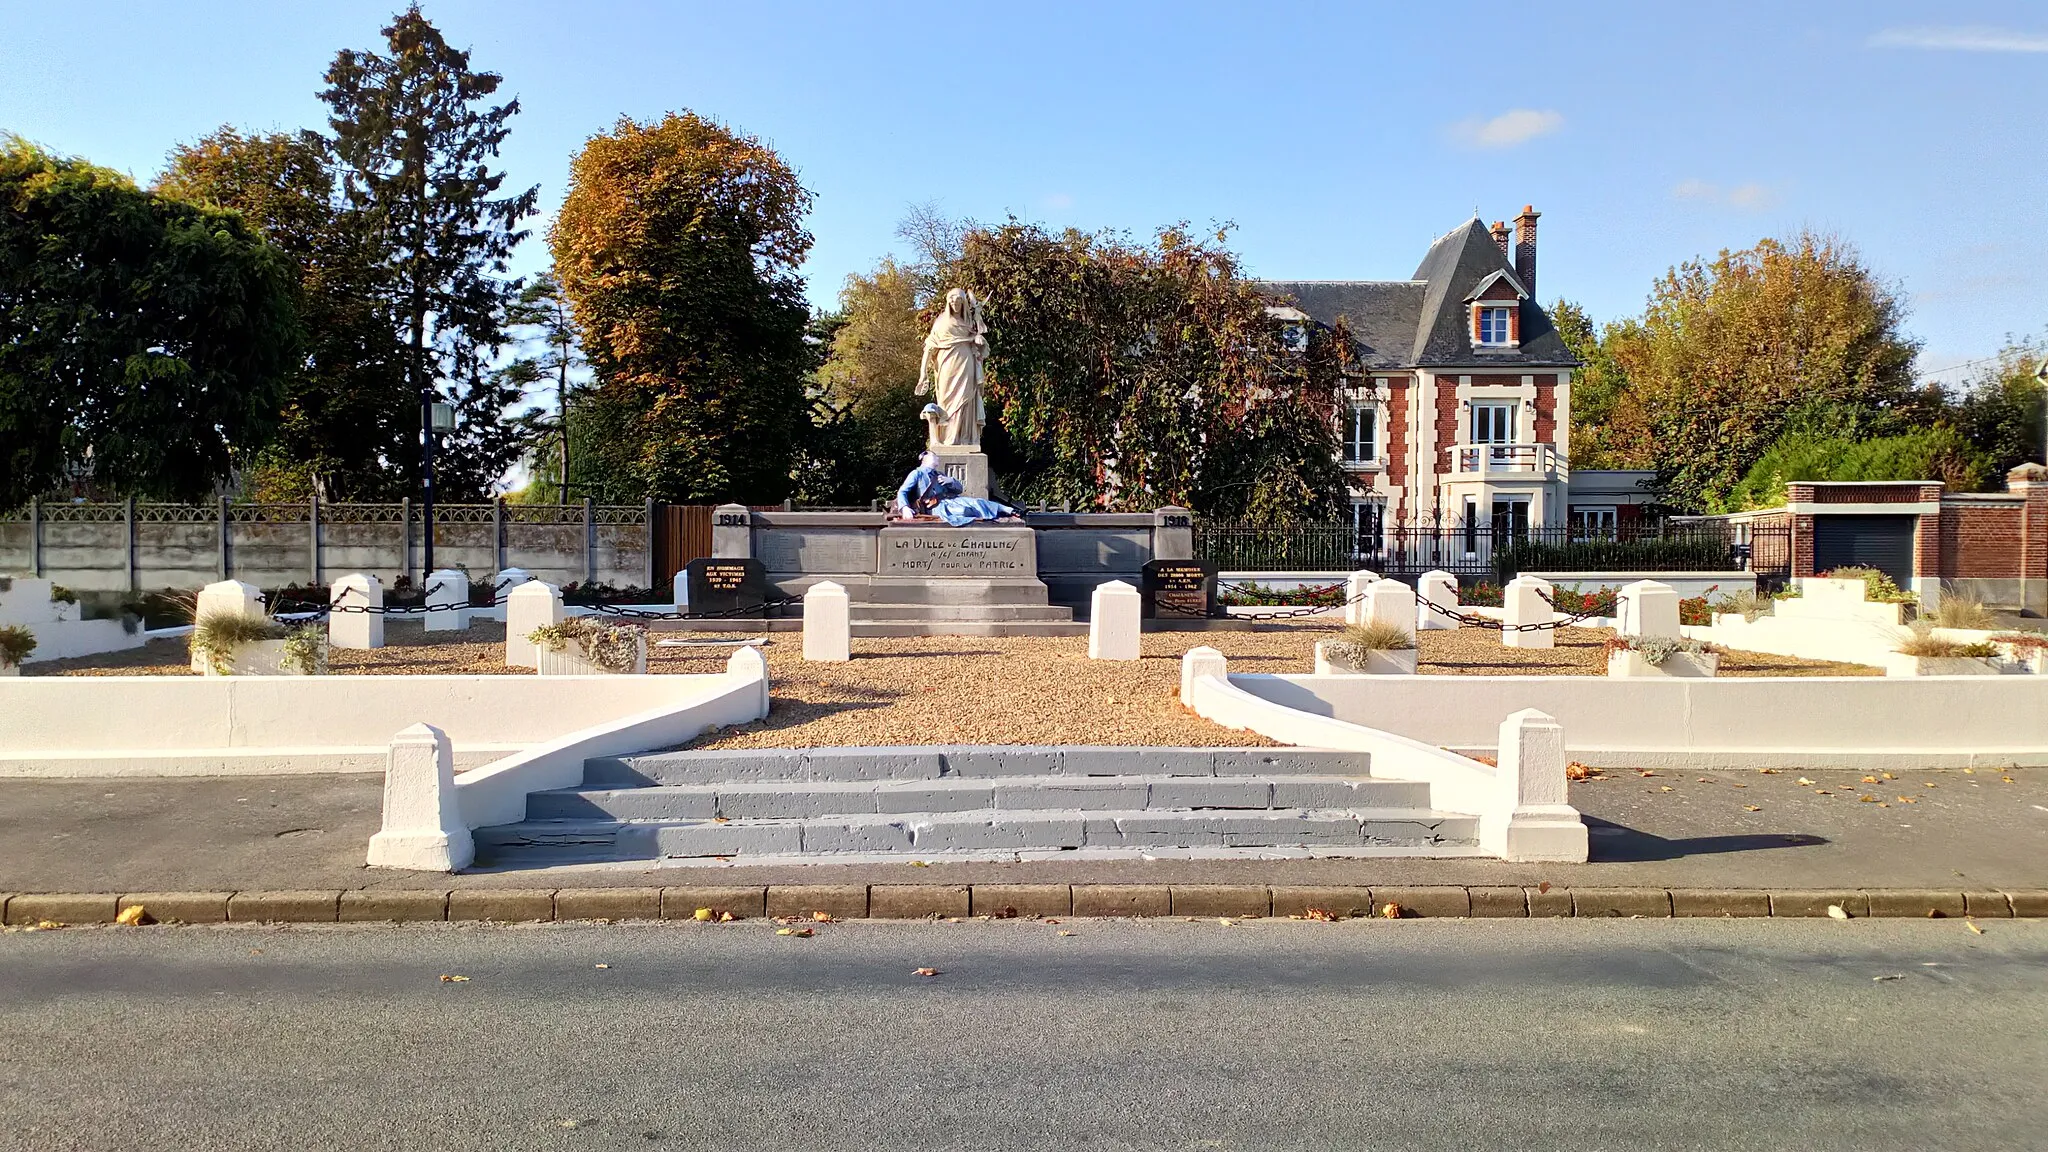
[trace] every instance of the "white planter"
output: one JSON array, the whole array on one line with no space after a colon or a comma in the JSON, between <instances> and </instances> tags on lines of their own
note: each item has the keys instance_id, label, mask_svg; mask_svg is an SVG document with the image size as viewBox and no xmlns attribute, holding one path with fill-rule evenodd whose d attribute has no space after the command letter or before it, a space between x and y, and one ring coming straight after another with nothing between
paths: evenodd
<instances>
[{"instance_id":1,"label":"white planter","mask_svg":"<svg viewBox=\"0 0 2048 1152\"><path fill-rule=\"evenodd\" d=\"M1419 654L1418 649L1378 650L1367 652L1365 664L1361 667L1331 661L1325 653L1324 642L1318 641L1315 650L1315 675L1412 675L1416 673Z\"/></svg>"},{"instance_id":2,"label":"white planter","mask_svg":"<svg viewBox=\"0 0 2048 1152\"><path fill-rule=\"evenodd\" d=\"M1998 668L1993 659L1986 657L1954 657L1942 658L1913 656L1901 653L1891 653L1886 658L1884 667L1887 677L1899 676L1904 677L1984 675L1998 675Z\"/></svg>"},{"instance_id":3,"label":"white planter","mask_svg":"<svg viewBox=\"0 0 2048 1152\"><path fill-rule=\"evenodd\" d=\"M1675 652L1661 664L1653 664L1640 653L1632 651L1617 651L1609 653L1608 676L1613 677L1663 677L1708 678L1717 676L1719 655L1715 653L1696 653Z\"/></svg>"},{"instance_id":4,"label":"white planter","mask_svg":"<svg viewBox=\"0 0 2048 1152\"><path fill-rule=\"evenodd\" d=\"M535 645L535 659L538 674L544 676L579 676L624 674L628 672L614 673L586 658L580 641L571 640L559 651L551 651L544 646ZM630 674L645 674L647 658L646 639L644 632L639 639L634 666L629 670Z\"/></svg>"},{"instance_id":5,"label":"white planter","mask_svg":"<svg viewBox=\"0 0 2048 1152\"><path fill-rule=\"evenodd\" d=\"M248 642L236 647L225 672L216 670L212 661L207 661L203 674L207 676L229 675L242 676L262 676L299 675L303 673L286 670L283 665L285 640L279 639Z\"/></svg>"}]
</instances>

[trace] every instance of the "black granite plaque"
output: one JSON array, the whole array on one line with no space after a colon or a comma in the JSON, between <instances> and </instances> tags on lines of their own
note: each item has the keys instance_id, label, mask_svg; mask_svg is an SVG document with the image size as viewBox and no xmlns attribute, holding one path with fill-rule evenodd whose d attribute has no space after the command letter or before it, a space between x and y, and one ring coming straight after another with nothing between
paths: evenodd
<instances>
[{"instance_id":1,"label":"black granite plaque","mask_svg":"<svg viewBox=\"0 0 2048 1152\"><path fill-rule=\"evenodd\" d=\"M1216 570L1213 565L1193 560L1155 560L1144 564L1142 580L1143 614L1146 618L1171 619L1192 619L1223 615L1216 594Z\"/></svg>"},{"instance_id":2,"label":"black granite plaque","mask_svg":"<svg viewBox=\"0 0 2048 1152\"><path fill-rule=\"evenodd\" d=\"M765 567L758 559L700 558L689 561L686 567L687 610L693 614L727 612L742 614L767 614L763 607L768 600L780 598L780 594L767 580Z\"/></svg>"}]
</instances>

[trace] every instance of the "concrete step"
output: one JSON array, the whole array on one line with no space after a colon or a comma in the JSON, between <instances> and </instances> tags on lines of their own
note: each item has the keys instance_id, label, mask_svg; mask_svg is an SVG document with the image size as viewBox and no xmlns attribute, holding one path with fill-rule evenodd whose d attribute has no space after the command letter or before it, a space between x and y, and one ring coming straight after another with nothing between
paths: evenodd
<instances>
[{"instance_id":1,"label":"concrete step","mask_svg":"<svg viewBox=\"0 0 2048 1152\"><path fill-rule=\"evenodd\" d=\"M966 622L973 621L1006 622L1029 622L1042 621L1072 623L1073 610L1065 607L1037 604L986 605L857 603L850 605L851 622L856 626L866 623L902 621Z\"/></svg>"},{"instance_id":2,"label":"concrete step","mask_svg":"<svg viewBox=\"0 0 2048 1152\"><path fill-rule=\"evenodd\" d=\"M996 605L1044 605L1050 602L1048 589L1042 581L1032 577L970 578L876 577L868 582L856 606L871 604L908 604L977 606Z\"/></svg>"},{"instance_id":3,"label":"concrete step","mask_svg":"<svg viewBox=\"0 0 2048 1152\"><path fill-rule=\"evenodd\" d=\"M1002 637L1028 637L1051 638L1086 637L1089 625L1083 622L1037 621L1017 621L1013 622L940 620L924 621L868 621L852 620L850 624L850 636L857 638L922 637L927 636Z\"/></svg>"},{"instance_id":4,"label":"concrete step","mask_svg":"<svg viewBox=\"0 0 2048 1152\"><path fill-rule=\"evenodd\" d=\"M1197 748L1146 746L983 746L935 745L927 746L750 749L673 751L587 759L582 782L585 789L633 788L654 785L713 785L754 781L838 782L1039 776L1256 777L1309 776L1369 778L1371 758L1362 752L1292 748Z\"/></svg>"},{"instance_id":5,"label":"concrete step","mask_svg":"<svg viewBox=\"0 0 2048 1152\"><path fill-rule=\"evenodd\" d=\"M1365 809L1427 808L1430 792L1427 783L1320 776L1254 777L1146 776L1067 777L1042 775L986 778L952 777L926 781L793 782L775 781L605 789L567 789L530 793L526 810L529 821L568 820L667 821L702 819L799 818L884 814L909 815L988 809L1003 812L1046 810L1184 810Z\"/></svg>"},{"instance_id":6,"label":"concrete step","mask_svg":"<svg viewBox=\"0 0 2048 1152\"><path fill-rule=\"evenodd\" d=\"M529 821L475 830L480 862L488 866L535 865L605 860L766 856L901 855L923 858L996 851L1284 848L1370 849L1417 855L1460 854L1477 846L1477 818L1414 808L1358 808L1267 811L1149 810L1048 810L1017 812L988 809L909 815L886 814L777 819L623 821L593 820Z\"/></svg>"}]
</instances>

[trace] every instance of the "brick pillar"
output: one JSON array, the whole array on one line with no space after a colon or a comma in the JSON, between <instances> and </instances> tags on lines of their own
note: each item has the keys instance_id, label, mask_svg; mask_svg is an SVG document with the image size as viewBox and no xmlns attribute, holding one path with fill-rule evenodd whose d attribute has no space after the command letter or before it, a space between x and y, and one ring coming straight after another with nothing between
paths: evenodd
<instances>
[{"instance_id":1,"label":"brick pillar","mask_svg":"<svg viewBox=\"0 0 2048 1152\"><path fill-rule=\"evenodd\" d=\"M1792 555L1792 576L1796 578L1814 576L1814 517L1807 515L1795 515L1790 518L1792 533L1791 547Z\"/></svg>"},{"instance_id":2,"label":"brick pillar","mask_svg":"<svg viewBox=\"0 0 2048 1152\"><path fill-rule=\"evenodd\" d=\"M1540 214L1530 206L1525 206L1524 210L1516 217L1515 268L1517 278L1531 302L1538 300L1536 281L1537 221Z\"/></svg>"},{"instance_id":3,"label":"brick pillar","mask_svg":"<svg viewBox=\"0 0 2048 1152\"><path fill-rule=\"evenodd\" d=\"M2024 464L2008 472L2008 490L2025 497L2019 546L2020 603L2024 612L2037 616L2048 615L2048 465Z\"/></svg>"}]
</instances>

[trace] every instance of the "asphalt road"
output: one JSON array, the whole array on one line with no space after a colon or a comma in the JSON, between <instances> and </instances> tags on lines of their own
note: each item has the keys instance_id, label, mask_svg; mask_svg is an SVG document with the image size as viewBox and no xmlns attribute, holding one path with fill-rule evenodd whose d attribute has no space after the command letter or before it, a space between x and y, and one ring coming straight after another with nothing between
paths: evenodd
<instances>
[{"instance_id":1,"label":"asphalt road","mask_svg":"<svg viewBox=\"0 0 2048 1152\"><path fill-rule=\"evenodd\" d=\"M1018 922L821 924L812 939L776 936L773 925L95 929L0 935L0 1149L886 1149L1763 1148L1872 1149L2048 1149L2048 922L1870 921L1200 922Z\"/></svg>"}]
</instances>

